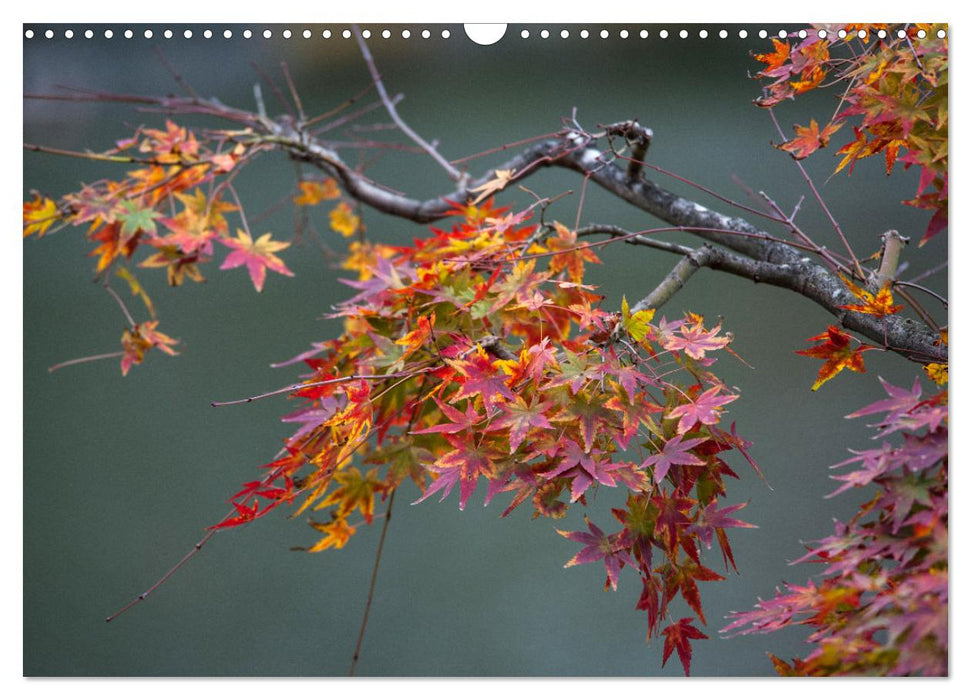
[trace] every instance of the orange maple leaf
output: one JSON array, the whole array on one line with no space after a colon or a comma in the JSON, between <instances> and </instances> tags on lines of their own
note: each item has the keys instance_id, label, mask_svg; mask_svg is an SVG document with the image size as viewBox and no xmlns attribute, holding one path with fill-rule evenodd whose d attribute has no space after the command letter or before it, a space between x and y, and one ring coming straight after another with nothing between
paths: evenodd
<instances>
[{"instance_id":1,"label":"orange maple leaf","mask_svg":"<svg viewBox=\"0 0 971 700\"><path fill-rule=\"evenodd\" d=\"M401 338L395 341L395 344L406 346L400 359L404 359L422 347L432 336L432 331L435 321L435 313L433 312L426 316L419 317L416 328L406 334Z\"/></svg>"},{"instance_id":2,"label":"orange maple leaf","mask_svg":"<svg viewBox=\"0 0 971 700\"><path fill-rule=\"evenodd\" d=\"M846 368L861 373L866 371L861 353L876 347L863 344L854 350L851 346L852 337L831 324L826 332L808 339L807 342L824 341L811 348L794 351L798 354L825 360L824 366L820 369L812 388L814 392L824 383Z\"/></svg>"},{"instance_id":3,"label":"orange maple leaf","mask_svg":"<svg viewBox=\"0 0 971 700\"><path fill-rule=\"evenodd\" d=\"M563 270L567 271L571 281L577 283L582 282L584 271L584 262L600 263L601 261L589 246L578 245L576 232L569 229L558 221L554 223L557 236L546 239L546 246L554 254L549 263L549 272L554 275Z\"/></svg>"},{"instance_id":4,"label":"orange maple leaf","mask_svg":"<svg viewBox=\"0 0 971 700\"><path fill-rule=\"evenodd\" d=\"M820 131L819 126L815 119L811 119L809 127L794 125L796 137L774 147L792 154L793 159L800 160L805 158L820 148L826 147L832 135L841 128L842 123L830 123Z\"/></svg>"},{"instance_id":5,"label":"orange maple leaf","mask_svg":"<svg viewBox=\"0 0 971 700\"><path fill-rule=\"evenodd\" d=\"M772 42L775 49L774 53L760 54L756 54L755 57L758 61L768 64L763 72L771 71L780 67L789 60L790 52L790 47L788 43L772 38Z\"/></svg>"}]
</instances>

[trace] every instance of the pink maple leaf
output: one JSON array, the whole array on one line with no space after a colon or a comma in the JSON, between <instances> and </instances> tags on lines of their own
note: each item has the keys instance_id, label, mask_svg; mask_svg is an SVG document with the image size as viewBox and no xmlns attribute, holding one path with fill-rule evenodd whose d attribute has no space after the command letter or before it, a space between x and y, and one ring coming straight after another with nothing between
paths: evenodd
<instances>
[{"instance_id":1,"label":"pink maple leaf","mask_svg":"<svg viewBox=\"0 0 971 700\"><path fill-rule=\"evenodd\" d=\"M607 581L605 588L610 587L616 590L620 570L624 564L637 568L629 553L629 547L624 536L624 530L608 536L585 516L589 533L578 531L569 532L557 530L559 534L573 541L581 543L585 546L565 564L564 568L580 564L591 563L602 559L607 573Z\"/></svg>"},{"instance_id":2,"label":"pink maple leaf","mask_svg":"<svg viewBox=\"0 0 971 700\"><path fill-rule=\"evenodd\" d=\"M726 394L719 396L720 387L715 386L704 392L695 399L674 408L667 417L671 418L680 417L677 432L683 435L698 422L707 425L713 425L718 423L720 419L720 412L723 406L739 397L734 394Z\"/></svg>"},{"instance_id":3,"label":"pink maple leaf","mask_svg":"<svg viewBox=\"0 0 971 700\"><path fill-rule=\"evenodd\" d=\"M720 323L709 331L705 330L700 320L692 325L682 325L679 330L680 335L672 334L665 336L662 341L662 346L668 350L682 350L690 357L697 360L703 359L706 352L719 349L731 342L731 338L726 336L718 337L718 333L721 329Z\"/></svg>"},{"instance_id":4,"label":"pink maple leaf","mask_svg":"<svg viewBox=\"0 0 971 700\"><path fill-rule=\"evenodd\" d=\"M266 232L255 241L242 229L237 229L237 238L219 238L220 242L233 249L225 259L220 269L230 269L245 265L257 292L262 290L265 280L267 269L292 277L293 273L287 268L285 264L275 253L290 246L290 243L272 240L272 234Z\"/></svg>"},{"instance_id":5,"label":"pink maple leaf","mask_svg":"<svg viewBox=\"0 0 971 700\"><path fill-rule=\"evenodd\" d=\"M883 412L887 413L883 423L888 423L899 416L912 410L917 404L923 392L916 377L913 386L910 390L895 386L886 381L882 377L878 378L889 398L875 402L846 416L846 418L854 418Z\"/></svg>"},{"instance_id":6,"label":"pink maple leaf","mask_svg":"<svg viewBox=\"0 0 971 700\"><path fill-rule=\"evenodd\" d=\"M676 465L704 465L704 461L689 451L701 443L706 442L707 438L695 438L683 440L681 435L676 435L663 444L661 451L650 456L642 462L641 467L653 466L653 476L655 483L660 483L665 477L671 466Z\"/></svg>"}]
</instances>

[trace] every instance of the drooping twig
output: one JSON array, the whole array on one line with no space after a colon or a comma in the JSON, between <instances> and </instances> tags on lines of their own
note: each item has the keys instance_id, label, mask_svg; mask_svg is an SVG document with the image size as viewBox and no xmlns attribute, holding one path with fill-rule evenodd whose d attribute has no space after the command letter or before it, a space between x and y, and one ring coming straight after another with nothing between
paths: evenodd
<instances>
[{"instance_id":1,"label":"drooping twig","mask_svg":"<svg viewBox=\"0 0 971 700\"><path fill-rule=\"evenodd\" d=\"M161 577L161 578L143 593L115 612L107 617L105 621L109 623L135 606L142 602L161 586L183 566L202 549L202 548L219 530L210 530L199 542ZM236 511L230 511L230 515Z\"/></svg>"},{"instance_id":2,"label":"drooping twig","mask_svg":"<svg viewBox=\"0 0 971 700\"><path fill-rule=\"evenodd\" d=\"M125 353L122 351L114 351L116 352L105 353L97 355L83 357L65 361L56 364L48 368L48 372L51 373L65 367L85 363L122 356Z\"/></svg>"},{"instance_id":3,"label":"drooping twig","mask_svg":"<svg viewBox=\"0 0 971 700\"><path fill-rule=\"evenodd\" d=\"M409 374L405 372L399 372L377 375L351 375L313 382L298 383L245 398L223 401L213 401L210 405L214 407L219 407L244 404L282 394L289 393L302 389L361 380L377 380L402 377Z\"/></svg>"},{"instance_id":4,"label":"drooping twig","mask_svg":"<svg viewBox=\"0 0 971 700\"><path fill-rule=\"evenodd\" d=\"M384 544L391 519L392 509L397 491L395 488L389 498L386 513L378 543L373 567L369 585L368 593L357 640L348 674L350 676L354 676L365 634L376 583L379 566L382 556Z\"/></svg>"}]
</instances>

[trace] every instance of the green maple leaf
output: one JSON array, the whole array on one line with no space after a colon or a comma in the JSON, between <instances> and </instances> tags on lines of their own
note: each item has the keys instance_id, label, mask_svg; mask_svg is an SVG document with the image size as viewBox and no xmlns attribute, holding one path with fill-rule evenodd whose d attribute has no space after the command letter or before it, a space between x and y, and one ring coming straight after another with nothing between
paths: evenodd
<instances>
[{"instance_id":1,"label":"green maple leaf","mask_svg":"<svg viewBox=\"0 0 971 700\"><path fill-rule=\"evenodd\" d=\"M133 202L126 200L121 203L122 212L118 213L116 217L118 221L122 222L121 235L124 241L130 240L140 232L145 232L155 236L157 231L154 220L160 216L153 208L141 208Z\"/></svg>"}]
</instances>

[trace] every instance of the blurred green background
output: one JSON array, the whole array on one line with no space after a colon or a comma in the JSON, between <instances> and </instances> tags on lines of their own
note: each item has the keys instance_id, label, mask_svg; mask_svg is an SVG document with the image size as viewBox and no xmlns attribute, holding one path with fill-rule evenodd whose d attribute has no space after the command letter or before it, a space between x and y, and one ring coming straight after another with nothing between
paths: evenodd
<instances>
[{"instance_id":1,"label":"blurred green background","mask_svg":"<svg viewBox=\"0 0 971 700\"><path fill-rule=\"evenodd\" d=\"M277 419L294 408L284 397L215 410L209 401L247 396L295 382L296 370L269 368L338 331L322 314L348 293L311 234L282 254L296 278L271 275L258 295L243 270L217 271L224 252L205 271L208 282L167 289L163 272L142 271L166 332L184 342L179 358L151 354L123 380L115 360L46 372L55 362L115 350L125 322L113 300L95 284L82 228L24 245L24 674L30 676L340 676L347 672L363 611L379 528L361 529L344 550L309 556L288 547L313 543L316 533L281 510L251 526L221 534L149 600L108 626L103 618L152 584L226 511L226 499L273 457L290 427ZM770 147L777 138L767 113L750 104L758 94L752 52L766 51L768 40L711 25L708 38L678 38L678 26L620 39L620 26L585 25L592 37L559 39L560 26L547 25L552 37L522 39L517 25L496 46L478 47L456 25L422 40L418 25L404 41L398 24L389 40L374 25L370 48L403 117L450 160L557 129L574 108L584 127L636 117L656 133L648 160L733 199L753 204L743 188L765 191L787 210L806 194L798 220L820 242L839 245L788 156ZM377 676L613 676L682 675L675 658L661 669L661 641L645 646L646 617L634 608L641 588L635 575L624 571L618 592L603 593L603 567L561 568L576 549L553 529L581 529L584 511L608 529L623 494L604 489L562 521L531 520L526 506L500 520L504 502L483 509L481 489L462 513L455 498L409 506L414 488L400 498L391 524L358 674ZM739 574L701 588L710 639L696 644L692 670L696 676L771 675L766 650L784 658L805 653L803 630L723 641L717 633L729 611L748 609L782 580L803 583L817 568L787 565L804 551L800 542L830 535L833 517L848 517L864 494L824 498L835 487L827 468L870 442L866 425L841 417L881 396L877 376L908 386L920 370L890 354L868 353L866 375L846 374L811 393L819 362L793 354L833 319L797 295L702 269L662 312L671 317L688 310L723 319L737 353L756 369L723 354L716 370L743 395L729 411L768 479L764 484L743 461L733 463L743 480L729 485L728 503L749 501L742 517L760 527L731 533ZM200 25L152 26L156 37L102 37L105 26L53 26L55 39L43 39L44 25L24 45L24 91L52 95L63 87L154 96L180 91L156 51L201 94L252 110L254 83L260 82L271 113L284 111L255 67L281 84L280 61L288 62L308 114L324 112L364 89L370 80L353 40L333 38L302 39L303 25L291 25L293 39L252 26L253 38L222 39L223 25L205 40ZM805 163L859 253L874 253L881 232L894 227L917 241L927 217L898 203L915 192L916 173L885 177L881 162L859 164L851 177L828 178L836 162L825 151ZM165 118L123 105L24 100L24 141L59 148L105 150L139 124L159 127ZM247 170L236 182L252 227L292 239L297 214L285 202L296 180L293 164L278 156ZM588 273L614 307L647 294L676 261L660 252L615 245L601 250L605 264ZM419 198L442 193L450 183L426 157L397 150L366 153L368 175ZM122 169L74 159L25 152L23 188L57 196ZM592 187L585 194L581 220L642 229L657 221ZM571 190L547 215L573 225L582 181L573 173L549 171L524 183L545 197ZM812 96L777 110L783 126L829 118L837 104L833 94ZM408 242L426 229L366 210L368 233L378 240ZM943 235L922 249L908 248L913 274L947 258ZM726 206L680 182L660 180L667 187L722 211ZM313 211L314 224L337 249L344 241L327 231L325 206ZM476 174L502 162L502 154L471 162ZM499 202L524 207L531 199L515 190ZM675 618L694 614L680 603L671 610ZM712 551L708 566L722 571L720 556ZM945 273L927 281L944 292ZM837 133L832 149L850 139Z\"/></svg>"}]
</instances>

